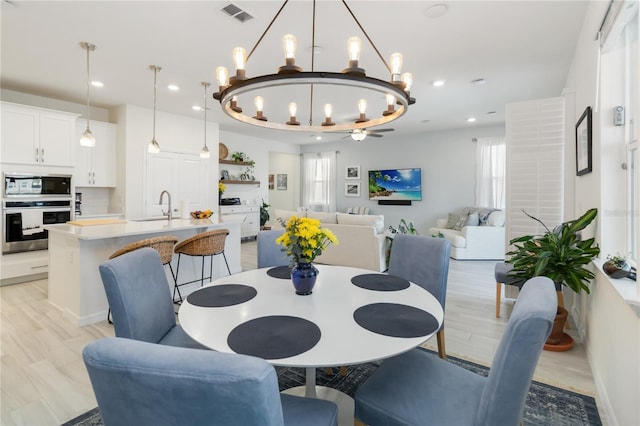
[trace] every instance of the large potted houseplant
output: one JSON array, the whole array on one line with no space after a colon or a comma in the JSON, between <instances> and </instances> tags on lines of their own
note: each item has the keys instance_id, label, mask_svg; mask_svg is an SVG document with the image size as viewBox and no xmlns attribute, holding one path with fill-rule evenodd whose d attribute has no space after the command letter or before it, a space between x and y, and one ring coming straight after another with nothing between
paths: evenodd
<instances>
[{"instance_id":1,"label":"large potted houseplant","mask_svg":"<svg viewBox=\"0 0 640 426\"><path fill-rule=\"evenodd\" d=\"M507 274L518 282L523 282L535 276L545 276L551 279L556 285L556 289L559 293L558 313L554 327L545 348L553 350L554 344L569 349L573 342L570 337L563 332L564 325L567 316L567 312L562 305L561 292L563 284L578 294L582 291L590 293L587 283L594 278L594 274L588 267L591 261L599 254L600 250L594 238L582 240L579 232L586 228L597 216L597 209L593 208L587 211L577 219L565 222L551 230L539 219L526 213L525 214L542 225L546 231L543 235L528 235L512 239L510 243L515 248L508 252L506 262L512 264L514 268Z\"/></svg>"}]
</instances>

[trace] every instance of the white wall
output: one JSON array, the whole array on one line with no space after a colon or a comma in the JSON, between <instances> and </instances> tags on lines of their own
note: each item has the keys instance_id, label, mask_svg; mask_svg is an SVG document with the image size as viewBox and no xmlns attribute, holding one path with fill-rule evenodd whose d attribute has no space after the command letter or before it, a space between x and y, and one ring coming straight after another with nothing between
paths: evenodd
<instances>
[{"instance_id":1,"label":"white wall","mask_svg":"<svg viewBox=\"0 0 640 426\"><path fill-rule=\"evenodd\" d=\"M260 187L256 188L250 185L228 185L224 197L239 197L243 199L255 200L257 204L260 204L262 199L270 205L269 199L271 191L268 190L268 181L270 153L275 152L298 155L299 151L299 146L280 142L273 139L251 137L231 132L221 131L219 141L226 145L229 153L227 159L231 159L231 155L235 152L243 152L255 161L254 172L256 179L260 181ZM237 170L244 171L241 167L237 166L219 165L219 170L228 169L230 174L239 174ZM221 177L219 173L212 173L212 176ZM268 129L264 133L269 134ZM291 176L288 181L291 182L292 178Z\"/></svg>"},{"instance_id":2,"label":"white wall","mask_svg":"<svg viewBox=\"0 0 640 426\"><path fill-rule=\"evenodd\" d=\"M625 302L604 274L597 270L595 281L591 284L592 294L578 297L571 295L566 300L573 305L572 316L578 320L579 331L583 336L597 389L599 407L606 423L625 425L640 425L640 410L637 405L640 398L640 320L637 312ZM567 168L573 173L567 173L569 184L575 188L574 196L565 200L567 209L572 217L592 207L598 207L599 213L597 235L598 241L603 242L603 219L613 212L608 211L604 192L617 189L604 185L610 177L606 175L602 156L603 134L601 122L610 122L610 110L606 108L596 112L594 107L593 120L593 172L580 177L575 176L575 151L571 143L567 144ZM595 37L606 11L609 2L590 2L571 68L565 86L575 93L575 110L572 116L567 115L567 126L571 129L587 105L595 107L596 72L598 52ZM606 256L606 250L600 256Z\"/></svg>"},{"instance_id":3,"label":"white wall","mask_svg":"<svg viewBox=\"0 0 640 426\"><path fill-rule=\"evenodd\" d=\"M269 173L274 175L274 189L269 190L270 218L270 225L279 226L275 220L274 213L276 209L294 210L301 205L301 160L299 154L291 154L279 152L271 152L269 158ZM281 190L277 188L277 174L287 174L287 190Z\"/></svg>"},{"instance_id":4,"label":"white wall","mask_svg":"<svg viewBox=\"0 0 640 426\"><path fill-rule=\"evenodd\" d=\"M472 138L495 136L504 136L505 130L503 126L471 127L464 129L439 132L400 138L392 133L387 133L381 138L368 138L361 142L345 139L338 142L307 145L301 147L302 152L338 151L337 160L337 210L343 211L352 206L366 206L370 208L370 214L383 214L385 218L385 226L397 226L401 219L412 221L421 235L426 235L429 228L435 225L437 218L446 218L449 212L460 207L474 205L475 161L476 144L472 142ZM422 201L414 201L411 206L382 206L368 199L368 170L418 167L422 169ZM355 182L345 180L345 166L359 165L361 170L361 194L359 198L344 196L344 182Z\"/></svg>"}]
</instances>

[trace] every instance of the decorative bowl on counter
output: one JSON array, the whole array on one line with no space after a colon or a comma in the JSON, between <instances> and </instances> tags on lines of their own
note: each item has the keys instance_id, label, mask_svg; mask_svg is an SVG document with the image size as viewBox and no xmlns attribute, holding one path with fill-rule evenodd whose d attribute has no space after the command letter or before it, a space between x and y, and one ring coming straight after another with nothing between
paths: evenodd
<instances>
[{"instance_id":1,"label":"decorative bowl on counter","mask_svg":"<svg viewBox=\"0 0 640 426\"><path fill-rule=\"evenodd\" d=\"M205 210L203 211L197 210L190 213L192 218L197 219L204 219L209 218L212 214L213 212L210 210Z\"/></svg>"}]
</instances>

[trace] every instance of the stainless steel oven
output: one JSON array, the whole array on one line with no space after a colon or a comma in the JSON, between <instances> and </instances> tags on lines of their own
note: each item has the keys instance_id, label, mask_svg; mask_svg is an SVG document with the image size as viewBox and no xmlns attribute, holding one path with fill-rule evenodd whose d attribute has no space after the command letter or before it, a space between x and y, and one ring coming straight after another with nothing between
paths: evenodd
<instances>
[{"instance_id":1,"label":"stainless steel oven","mask_svg":"<svg viewBox=\"0 0 640 426\"><path fill-rule=\"evenodd\" d=\"M5 173L2 206L3 223L2 236L2 254L48 249L48 232L42 227L49 224L64 223L70 220L72 208L71 175L33 175Z\"/></svg>"}]
</instances>

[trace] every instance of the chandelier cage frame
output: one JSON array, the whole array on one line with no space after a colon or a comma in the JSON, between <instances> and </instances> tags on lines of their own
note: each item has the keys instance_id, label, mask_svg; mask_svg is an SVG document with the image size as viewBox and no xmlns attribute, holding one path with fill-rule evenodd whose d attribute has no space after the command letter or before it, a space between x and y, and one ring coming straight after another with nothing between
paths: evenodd
<instances>
[{"instance_id":1,"label":"chandelier cage frame","mask_svg":"<svg viewBox=\"0 0 640 426\"><path fill-rule=\"evenodd\" d=\"M391 75L392 81L387 81L367 76L364 69L354 66L349 60L349 67L339 72L315 71L315 52L316 0L313 0L312 25L311 71L304 71L287 60L285 65L279 68L278 73L245 78L245 69L236 70L236 75L228 79L227 85L221 86L219 80L219 90L212 95L220 104L224 112L233 119L252 125L279 130L305 132L338 132L369 128L389 123L401 117L408 111L408 107L415 103L404 81L394 74L391 68L345 1L341 1L384 65ZM353 88L366 90L370 93L394 96L397 108L385 111L379 116L363 119L363 113L358 120L336 123L331 122L329 117L321 124L313 124L314 98L314 85L346 86ZM302 125L296 121L294 115L289 122L268 121L259 110L257 117L243 113L243 109L238 106L236 100L238 96L254 93L257 95L259 90L292 85L309 85L309 125ZM246 57L246 64L289 1L284 2Z\"/></svg>"}]
</instances>

